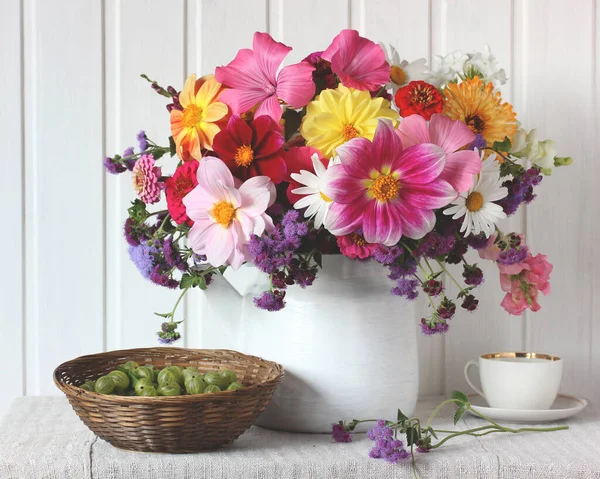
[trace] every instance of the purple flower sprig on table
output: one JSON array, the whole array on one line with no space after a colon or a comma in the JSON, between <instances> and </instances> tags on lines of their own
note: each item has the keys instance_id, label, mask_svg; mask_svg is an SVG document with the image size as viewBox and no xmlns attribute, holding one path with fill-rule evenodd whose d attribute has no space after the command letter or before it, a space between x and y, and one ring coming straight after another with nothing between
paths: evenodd
<instances>
[{"instance_id":1,"label":"purple flower sprig on table","mask_svg":"<svg viewBox=\"0 0 600 479\"><path fill-rule=\"evenodd\" d=\"M461 392L454 391L451 397L441 402L433 411L423 426L419 417L408 417L398 408L396 421L381 419L353 420L349 422L339 421L332 424L332 437L335 442L342 443L352 442L352 434L360 423L375 422L375 426L368 430L367 436L373 443L368 454L371 458L384 460L391 463L397 463L411 458L412 467L414 475L418 478L418 473L415 452L426 453L437 449L447 442L455 438L466 435L476 437L484 436L494 433L518 433L528 431L547 432L565 430L570 426L559 426L544 428L524 428L516 429L502 426L475 409L471 406L468 396ZM442 409L451 404L455 405L456 409L453 420L455 427L467 411L476 416L487 421L487 425L465 430L450 431L445 429L435 429L432 424L434 419Z\"/></svg>"}]
</instances>

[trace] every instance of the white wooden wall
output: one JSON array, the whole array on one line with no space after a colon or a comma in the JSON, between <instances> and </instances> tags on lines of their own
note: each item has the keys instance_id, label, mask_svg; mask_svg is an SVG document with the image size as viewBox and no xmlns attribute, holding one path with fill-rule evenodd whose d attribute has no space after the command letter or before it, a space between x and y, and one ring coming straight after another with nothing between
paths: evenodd
<instances>
[{"instance_id":1,"label":"white wooden wall","mask_svg":"<svg viewBox=\"0 0 600 479\"><path fill-rule=\"evenodd\" d=\"M0 411L17 395L56 394L50 375L57 364L74 356L115 348L153 346L159 322L152 312L169 310L177 293L161 290L143 279L128 260L121 229L125 211L132 194L128 179L104 175L101 158L135 144L135 132L145 128L153 139L167 138L170 121L163 102L138 75L144 72L164 85L181 86L187 73L207 73L232 59L238 48L249 47L254 30L266 31L295 48L288 60L297 61L312 51L324 49L339 30L351 26L370 38L394 43L406 59L459 50L481 49L487 41L511 78L503 90L528 128L537 127L542 136L555 139L561 154L574 156L575 163L543 181L539 197L525 214L511 218L506 228L526 232L532 251L546 253L554 265L551 296L542 300L542 312L511 318L498 306L502 297L495 266L488 265L486 283L479 293L480 309L476 314L458 314L445 338L420 338L423 395L467 388L461 375L464 362L489 350L538 350L564 356L566 365L563 390L593 398L600 393L600 328L596 319L600 303L600 204L597 185L600 178L598 104L600 81L598 73L600 6L593 0L293 0L0 0L1 91L0 128L2 155L0 254L3 273L0 280ZM186 344L193 345L198 323L199 296L191 296L186 307L188 318Z\"/></svg>"}]
</instances>

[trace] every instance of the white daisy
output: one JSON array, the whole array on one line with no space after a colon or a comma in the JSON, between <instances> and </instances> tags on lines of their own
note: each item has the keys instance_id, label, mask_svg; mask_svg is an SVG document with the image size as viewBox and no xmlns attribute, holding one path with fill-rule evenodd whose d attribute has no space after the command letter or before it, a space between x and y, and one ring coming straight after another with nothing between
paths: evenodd
<instances>
[{"instance_id":1,"label":"white daisy","mask_svg":"<svg viewBox=\"0 0 600 479\"><path fill-rule=\"evenodd\" d=\"M480 157L482 161L482 168L479 175L485 175L489 176L491 175L496 176L499 180L500 176L500 164L496 158L498 153L494 152L485 157L485 150L480 152L476 147L475 152L480 153ZM508 178L504 177L502 181L506 181Z\"/></svg>"},{"instance_id":2,"label":"white daisy","mask_svg":"<svg viewBox=\"0 0 600 479\"><path fill-rule=\"evenodd\" d=\"M323 193L327 181L326 177L327 169L321 161L318 154L313 154L311 157L315 173L300 169L300 173L292 173L291 176L293 180L305 186L294 189L292 193L305 196L294 204L294 209L301 209L306 208L304 215L307 218L314 218L315 227L319 228L326 223L327 214L333 201ZM333 163L331 160L329 166Z\"/></svg>"},{"instance_id":3,"label":"white daisy","mask_svg":"<svg viewBox=\"0 0 600 479\"><path fill-rule=\"evenodd\" d=\"M391 69L390 74L390 81L386 87L393 89L393 95L401 87L415 80L424 80L427 76L428 69L425 58L421 58L409 63L407 60L402 60L396 48L390 44L381 43L380 44L386 55L386 60L390 65Z\"/></svg>"},{"instance_id":4,"label":"white daisy","mask_svg":"<svg viewBox=\"0 0 600 479\"><path fill-rule=\"evenodd\" d=\"M508 196L508 189L502 186L503 179L499 176L499 166L496 160L489 162L489 158L484 161L484 166L481 173L473 176L473 185L467 192L461 193L457 199L443 213L447 215L452 215L453 220L465 216L460 229L466 237L470 234L476 234L483 233L488 237L494 232L496 220L507 218L502 207L494 202Z\"/></svg>"}]
</instances>

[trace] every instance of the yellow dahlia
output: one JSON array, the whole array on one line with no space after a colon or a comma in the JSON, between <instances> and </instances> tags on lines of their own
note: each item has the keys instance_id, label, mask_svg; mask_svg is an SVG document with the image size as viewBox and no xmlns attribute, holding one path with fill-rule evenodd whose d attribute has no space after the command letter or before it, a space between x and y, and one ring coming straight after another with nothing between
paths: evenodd
<instances>
[{"instance_id":1,"label":"yellow dahlia","mask_svg":"<svg viewBox=\"0 0 600 479\"><path fill-rule=\"evenodd\" d=\"M332 157L337 147L355 137L364 137L372 141L379 118L391 119L395 127L398 122L398 113L390 108L390 102L382 98L371 98L370 92L352 89L340 84L337 88L324 90L316 99L308 104L306 114L300 127L300 132L306 141L306 145L316 148L326 157Z\"/></svg>"},{"instance_id":2,"label":"yellow dahlia","mask_svg":"<svg viewBox=\"0 0 600 479\"><path fill-rule=\"evenodd\" d=\"M189 76L179 96L179 101L184 110L172 109L170 118L172 135L176 145L178 154L183 161L188 161L193 159L200 160L202 156L201 149L212 149L213 138L226 124L228 112L228 106L218 100L219 96L225 88L216 80L213 74L196 79L196 75Z\"/></svg>"},{"instance_id":3,"label":"yellow dahlia","mask_svg":"<svg viewBox=\"0 0 600 479\"><path fill-rule=\"evenodd\" d=\"M516 115L510 103L503 102L499 91L495 91L492 83L484 83L478 76L465 80L458 84L452 82L443 90L444 98L443 114L454 120L459 120L465 123L473 133L481 135L488 145L492 145L496 141L503 141L505 137L512 138L516 131Z\"/></svg>"}]
</instances>

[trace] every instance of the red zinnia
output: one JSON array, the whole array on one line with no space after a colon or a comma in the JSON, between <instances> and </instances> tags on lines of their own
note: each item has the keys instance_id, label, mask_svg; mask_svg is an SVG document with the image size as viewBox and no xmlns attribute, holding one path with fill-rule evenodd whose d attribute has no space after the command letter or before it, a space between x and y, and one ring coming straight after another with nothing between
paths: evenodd
<instances>
[{"instance_id":1,"label":"red zinnia","mask_svg":"<svg viewBox=\"0 0 600 479\"><path fill-rule=\"evenodd\" d=\"M216 135L213 142L213 149L226 164L235 176L242 180L261 175L268 176L276 185L284 180L287 170L282 147L284 139L279 126L270 116L257 116L249 125L240 116L232 116L226 128Z\"/></svg>"},{"instance_id":2,"label":"red zinnia","mask_svg":"<svg viewBox=\"0 0 600 479\"><path fill-rule=\"evenodd\" d=\"M395 96L395 101L400 111L400 115L405 118L413 114L417 114L421 116L426 120L430 120L431 116L436 113L441 113L443 108L443 98L439 91L432 85L423 81L411 81L409 84L399 89Z\"/></svg>"},{"instance_id":3,"label":"red zinnia","mask_svg":"<svg viewBox=\"0 0 600 479\"><path fill-rule=\"evenodd\" d=\"M191 227L195 222L189 218L186 212L186 207L181 200L198 184L197 177L197 172L199 165L199 161L195 160L185 162L175 170L174 175L165 181L166 189L166 195L168 210L170 215L177 224L181 224L185 222Z\"/></svg>"}]
</instances>

